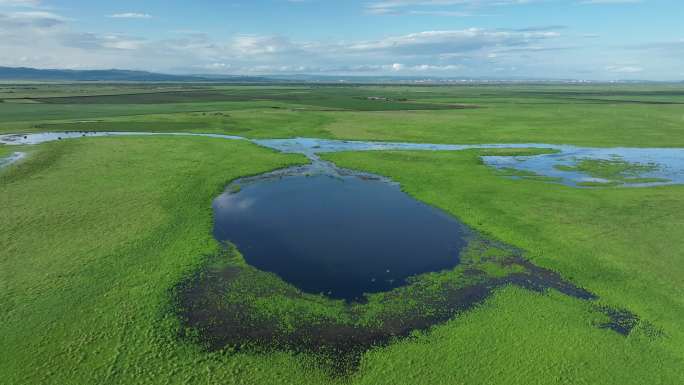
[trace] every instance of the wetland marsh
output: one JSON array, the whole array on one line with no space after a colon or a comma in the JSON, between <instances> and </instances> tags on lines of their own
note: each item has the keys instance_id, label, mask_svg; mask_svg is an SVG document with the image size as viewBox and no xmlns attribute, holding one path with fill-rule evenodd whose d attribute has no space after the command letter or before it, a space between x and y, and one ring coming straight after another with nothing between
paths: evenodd
<instances>
[{"instance_id":1,"label":"wetland marsh","mask_svg":"<svg viewBox=\"0 0 684 385\"><path fill-rule=\"evenodd\" d=\"M0 372L9 383L192 383L414 384L423 383L558 383L642 384L645 380L672 385L684 377L682 284L682 170L681 91L675 86L660 90L641 86L323 87L293 86L286 89L202 86L176 97L144 94L145 104L125 104L128 86L52 85L15 95L36 100L31 104L0 103L0 129L14 145L0 145L0 158L21 152L26 156L0 169L0 240L1 334L8 348L0 352ZM437 108L398 101L404 99L433 103L472 104L479 108ZM98 91L111 97L95 96L81 104L82 96ZM49 142L30 135L52 131ZM671 104L641 104L656 97ZM364 99L381 93L391 101Z\"/></svg>"},{"instance_id":2,"label":"wetland marsh","mask_svg":"<svg viewBox=\"0 0 684 385\"><path fill-rule=\"evenodd\" d=\"M471 149L491 149L480 158L484 163L501 171L501 175L517 178L527 178L560 183L575 187L609 187L619 185L635 187L684 183L684 148L632 148L620 147L602 148L533 143L472 144L468 145L397 142L334 140L311 138L269 139L251 140L240 136L219 134L159 132L125 132L68 131L24 134L10 134L0 135L0 144L11 145L29 145L58 140L89 137L126 136L194 136L233 140L248 140L256 144L285 153L303 154L315 163L312 167L318 171L317 166L321 165L319 154L350 151L414 150L425 151L461 151ZM20 152L4 158L4 164L8 164L23 157Z\"/></svg>"}]
</instances>

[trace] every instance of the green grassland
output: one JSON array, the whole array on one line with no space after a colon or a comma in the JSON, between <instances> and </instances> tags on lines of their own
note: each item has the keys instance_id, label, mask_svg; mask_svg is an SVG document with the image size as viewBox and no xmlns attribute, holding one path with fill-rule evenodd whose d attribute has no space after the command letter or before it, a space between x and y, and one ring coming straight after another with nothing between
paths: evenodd
<instances>
[{"instance_id":1,"label":"green grassland","mask_svg":"<svg viewBox=\"0 0 684 385\"><path fill-rule=\"evenodd\" d=\"M482 306L430 331L366 354L360 369L349 377L335 378L308 357L281 352L265 354L220 352L204 353L200 347L177 337L179 323L168 310L172 287L204 262L217 247L210 234L211 222L210 202L226 182L240 175L248 175L302 161L300 157L280 155L242 143L200 138L96 138L44 144L28 160L2 173L2 249L8 251L2 261L2 325L0 331L7 345L22 349L3 349L0 371L9 383L254 383L324 383L328 382L405 383L422 380L428 383L641 383L644 378L670 384L682 375L681 332L677 326L682 314L680 268L675 261L682 249L674 233L682 220L674 215L662 219L658 213L681 207L681 189L617 190L599 200L594 193L562 186L540 189L535 181L507 181L477 162L478 153L405 153L337 154L330 157L342 165L380 172L401 182L409 193L454 213L476 228L525 248L536 263L552 267L598 293L607 305L627 307L664 333L654 336L639 328L628 337L595 326L603 317L588 303L552 292L544 295L513 288L500 291ZM275 296L261 303L260 311L281 312L286 316L317 308L319 316L336 310ZM668 202L662 209L649 212L653 219L624 233L614 230L644 204ZM645 241L654 244L667 241L645 259L634 246ZM587 221L588 213L600 205L607 215ZM604 235L592 242L596 229ZM551 206L557 214L548 216Z\"/></svg>"},{"instance_id":2,"label":"green grassland","mask_svg":"<svg viewBox=\"0 0 684 385\"><path fill-rule=\"evenodd\" d=\"M579 189L527 178L513 180L482 164L480 155L533 154L544 150L473 150L458 152L387 152L326 154L325 158L341 166L385 175L400 183L404 191L459 218L487 239L512 245L536 265L558 272L565 279L598 295L598 300L586 301L550 290L540 293L513 286L499 287L482 303L430 328L363 352L357 368L339 376L314 354L289 350L210 349L177 317L177 290L189 279L228 265L242 274L214 304L247 307L254 320L276 317L278 330L293 331L312 319L332 319L347 325L373 326L381 319L420 311L439 312L434 301L448 282L466 282L465 268L475 268L495 278L520 271L497 263L495 247L464 255L464 266L416 278L413 284L392 292L373 294L367 304L351 306L319 296L304 295L275 276L247 266L237 253L222 261L221 246L213 239L211 202L233 179L305 162L302 156L279 154L245 142L206 138L157 136L76 139L19 148L30 156L0 171L0 379L7 384L478 384L679 384L684 378L684 287L683 186ZM454 143L538 142L602 146L684 146L684 87L679 85L536 85L431 87L381 86L85 85L31 85L0 85L0 99L34 100L32 104L0 102L0 132L23 132L88 130L228 133L258 138L303 136L329 138ZM599 325L607 320L601 306L628 310L638 316L637 326L627 337ZM595 173L615 175L629 173L629 165L592 163L582 166ZM0 157L13 152L16 147L0 146Z\"/></svg>"},{"instance_id":3,"label":"green grassland","mask_svg":"<svg viewBox=\"0 0 684 385\"><path fill-rule=\"evenodd\" d=\"M20 147L18 146L14 146L0 145L0 157L4 157L9 155L17 151L20 151L25 148L24 146Z\"/></svg>"},{"instance_id":4,"label":"green grassland","mask_svg":"<svg viewBox=\"0 0 684 385\"><path fill-rule=\"evenodd\" d=\"M683 358L684 335L679 327L684 311L682 276L684 267L680 260L684 247L679 233L684 220L678 213L684 206L684 191L681 186L635 189L586 190L528 180L502 180L495 171L478 164L478 153L471 151L458 153L409 153L403 152L330 154L325 157L341 166L368 171L388 176L401 183L405 191L421 200L445 209L474 228L505 242L521 247L536 264L558 271L576 283L596 293L610 304L627 308L662 329L666 337L648 341L645 346L636 347L631 336L623 342L622 349L646 352L652 348L663 349L660 355ZM587 370L584 374L587 380L570 383L611 383L609 379L599 379ZM683 375L678 367L661 368L662 372ZM553 338L554 344L571 344L561 336ZM607 361L603 371L613 371ZM506 361L502 361L501 371L506 368ZM630 383L625 378L617 382ZM636 375L635 367L629 373ZM501 329L505 333L511 330Z\"/></svg>"},{"instance_id":5,"label":"green grassland","mask_svg":"<svg viewBox=\"0 0 684 385\"><path fill-rule=\"evenodd\" d=\"M668 147L684 145L684 86L634 86L630 85L598 86L509 85L505 86L325 86L293 85L285 87L223 86L193 85L182 89L177 85L158 85L151 89L143 89L138 85L89 85L51 85L48 92L34 86L35 98L25 90L20 98L36 102L31 104L0 103L0 132L22 132L70 129L94 131L181 131L225 133L257 138L304 136L347 139L386 140L445 143L541 142L605 146L649 146Z\"/></svg>"},{"instance_id":6,"label":"green grassland","mask_svg":"<svg viewBox=\"0 0 684 385\"><path fill-rule=\"evenodd\" d=\"M259 173L303 161L302 157L280 155L243 143L203 139L154 138L136 139L123 138L115 140L89 139L44 144L26 161L3 171L0 177L1 214L0 305L2 321L0 328L4 348L0 354L0 371L3 383L12 384L165 383L207 382L207 378L230 378L233 371L245 372L243 377L273 383L283 369L300 382L312 374L296 370L297 361L284 355L269 357L238 356L227 363L211 355L201 355L196 347L176 343L175 322L164 309L169 303L169 289L203 261L203 256L218 248L211 237L211 201L228 181L236 177ZM215 366L218 370L209 374L206 368Z\"/></svg>"}]
</instances>

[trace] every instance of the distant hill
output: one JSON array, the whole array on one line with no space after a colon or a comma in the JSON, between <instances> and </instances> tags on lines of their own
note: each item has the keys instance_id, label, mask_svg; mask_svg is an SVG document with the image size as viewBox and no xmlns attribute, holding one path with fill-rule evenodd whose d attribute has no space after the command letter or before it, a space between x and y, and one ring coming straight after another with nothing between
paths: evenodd
<instances>
[{"instance_id":1,"label":"distant hill","mask_svg":"<svg viewBox=\"0 0 684 385\"><path fill-rule=\"evenodd\" d=\"M262 77L234 76L172 75L142 71L122 70L115 69L105 70L75 70L53 69L40 69L20 67L0 67L0 80L5 81L89 81L116 82L232 82L247 83L272 82L275 80Z\"/></svg>"},{"instance_id":2,"label":"distant hill","mask_svg":"<svg viewBox=\"0 0 684 385\"><path fill-rule=\"evenodd\" d=\"M298 74L255 76L203 74L185 75L178 75L166 74L143 71L112 69L106 70L78 70L56 69L41 69L22 67L0 67L0 81L37 81L60 82L202 82L225 83L299 83L350 84L435 84L484 83L608 83L604 81L593 81L569 79L513 78L470 78L407 76L366 76ZM618 80L609 83L662 83L652 81L634 80Z\"/></svg>"}]
</instances>

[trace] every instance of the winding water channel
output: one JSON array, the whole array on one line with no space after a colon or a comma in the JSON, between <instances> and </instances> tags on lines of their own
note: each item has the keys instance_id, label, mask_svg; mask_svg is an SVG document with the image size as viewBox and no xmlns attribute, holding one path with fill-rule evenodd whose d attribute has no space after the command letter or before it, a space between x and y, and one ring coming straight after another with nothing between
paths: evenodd
<instances>
[{"instance_id":1,"label":"winding water channel","mask_svg":"<svg viewBox=\"0 0 684 385\"><path fill-rule=\"evenodd\" d=\"M491 144L466 145L335 140L308 138L274 139L249 139L237 136L216 134L119 132L118 132L53 132L20 135L14 134L0 135L0 143L9 145L38 144L50 141L83 137L172 135L173 136L196 136L218 138L233 140L244 140L285 153L295 153L304 154L316 164L319 153L349 151L410 150L437 151L455 151L479 148L529 148L554 150L554 153L526 156L482 156L485 164L504 170L514 169L520 172L549 178L552 182L578 187L587 182L610 182L571 167L583 160L620 160L624 162L651 166L643 169L638 175L631 175L635 183L625 180L623 186L634 187L676 184L684 184L684 148L631 148L621 147L605 148L535 143ZM0 166L9 164L20 159L22 153L16 153L0 162Z\"/></svg>"}]
</instances>

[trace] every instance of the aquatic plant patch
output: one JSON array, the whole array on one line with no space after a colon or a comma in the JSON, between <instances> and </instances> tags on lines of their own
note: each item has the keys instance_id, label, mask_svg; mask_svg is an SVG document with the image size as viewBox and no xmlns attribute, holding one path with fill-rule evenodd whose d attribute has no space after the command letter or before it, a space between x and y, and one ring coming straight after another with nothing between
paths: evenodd
<instances>
[{"instance_id":1,"label":"aquatic plant patch","mask_svg":"<svg viewBox=\"0 0 684 385\"><path fill-rule=\"evenodd\" d=\"M410 337L414 333L444 322L479 304L500 287L514 285L537 292L553 289L570 296L586 300L595 300L596 296L564 279L555 272L537 267L523 259L515 250L483 241L474 241L470 246L463 264L453 269L414 276L407 285L386 292L370 294L363 301L351 302L332 299L326 296L307 294L280 279L277 275L259 270L247 264L234 245L226 244L220 253L207 257L205 265L193 275L179 283L173 292L176 313L183 323L179 337L199 344L209 351L256 352L288 351L313 355L322 367L333 375L349 374L357 368L363 354L370 349L387 345L398 339ZM606 307L606 315L613 315Z\"/></svg>"},{"instance_id":2,"label":"aquatic plant patch","mask_svg":"<svg viewBox=\"0 0 684 385\"><path fill-rule=\"evenodd\" d=\"M619 185L626 184L661 183L670 181L670 179L654 177L644 177L643 175L659 171L661 167L656 163L649 163L631 162L624 160L620 155L614 155L607 159L592 159L588 158L576 159L574 165L556 165L555 168L562 171L579 172L586 174L598 180L581 182L583 186Z\"/></svg>"}]
</instances>

